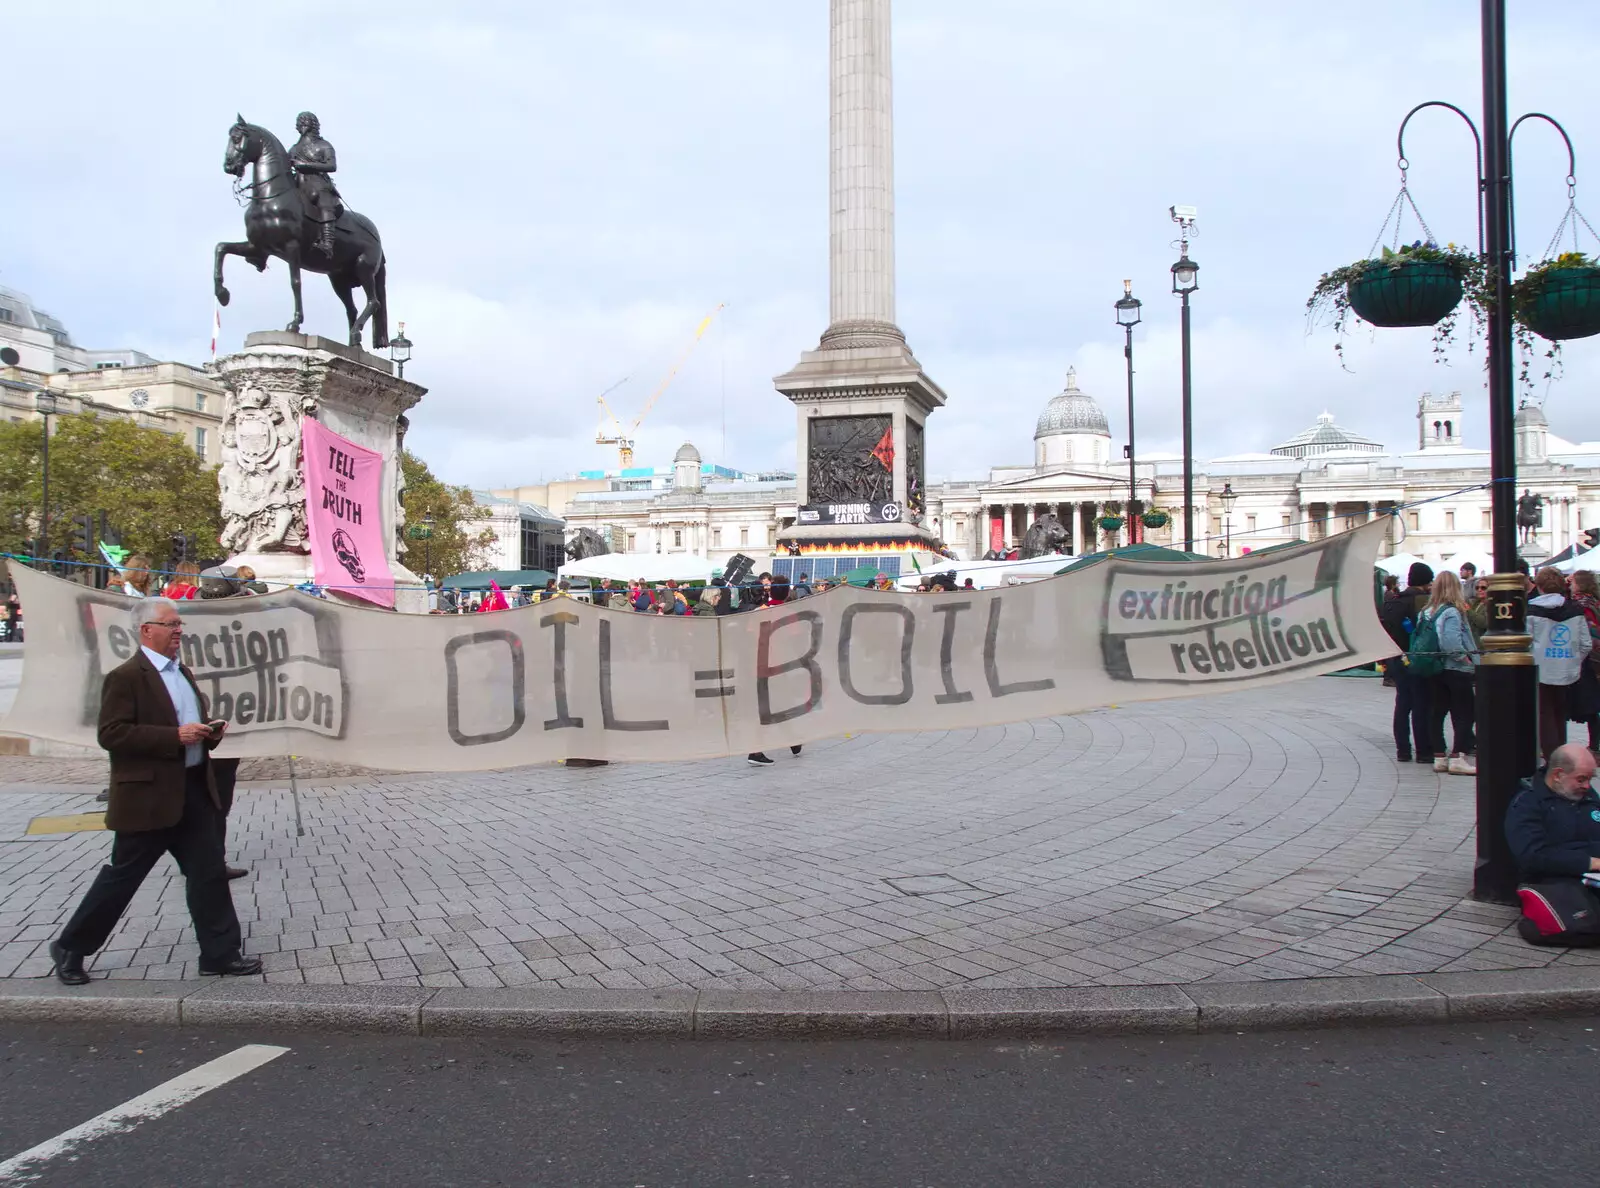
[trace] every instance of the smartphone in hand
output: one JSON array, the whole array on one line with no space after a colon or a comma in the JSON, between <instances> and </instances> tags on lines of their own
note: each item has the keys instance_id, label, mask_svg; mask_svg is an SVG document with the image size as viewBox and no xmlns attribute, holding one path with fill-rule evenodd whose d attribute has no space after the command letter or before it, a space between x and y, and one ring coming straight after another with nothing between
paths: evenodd
<instances>
[{"instance_id":1,"label":"smartphone in hand","mask_svg":"<svg viewBox=\"0 0 1600 1188\"><path fill-rule=\"evenodd\" d=\"M218 719L210 721L206 723L207 728L212 737L217 737L223 732L226 726L225 720Z\"/></svg>"}]
</instances>

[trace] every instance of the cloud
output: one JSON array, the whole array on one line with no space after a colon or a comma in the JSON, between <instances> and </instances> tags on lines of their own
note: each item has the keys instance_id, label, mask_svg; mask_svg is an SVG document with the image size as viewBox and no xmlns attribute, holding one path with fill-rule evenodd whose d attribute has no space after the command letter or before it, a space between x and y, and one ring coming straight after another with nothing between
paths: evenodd
<instances>
[{"instance_id":1,"label":"cloud","mask_svg":"<svg viewBox=\"0 0 1600 1188\"><path fill-rule=\"evenodd\" d=\"M827 0L754 5L733 0L597 0L577 6L399 1L383 8L284 0L272 15L193 0L87 1L8 14L8 55L40 62L70 42L78 62L117 63L30 95L34 117L9 120L0 136L13 186L0 236L0 282L29 292L85 342L201 362L208 350L212 245L242 232L219 162L235 111L288 136L296 110L316 109L340 155L339 183L349 202L379 224L390 259L391 315L417 344L407 375L430 388L409 439L447 479L481 485L531 481L615 462L595 439L597 394L626 374L615 409L631 422L712 306L728 307L640 426L639 461L663 464L686 437L715 459L751 469L794 465L794 411L770 384L816 342L826 320ZM1304 6L1221 0L1197 10L1168 0L1100 8L1041 0L920 0L895 6L899 319L922 363L951 398L929 427L929 470L964 477L1031 456L1033 422L1072 364L1120 433L1125 418L1121 339L1110 308L1127 276L1146 305L1135 348L1140 449L1174 449L1178 440L1177 309L1169 290L1173 201L1200 206L1201 289L1194 298L1195 438L1201 456L1270 447L1327 409L1352 428L1396 446L1411 442L1420 391L1463 389L1470 441L1487 440L1477 359L1435 367L1424 331L1355 336L1341 371L1326 334L1306 338L1303 303L1319 273L1365 254L1398 187L1393 133L1406 109L1434 94L1478 107L1477 18L1456 4L1348 0L1334 18ZM1585 0L1517 7L1510 32L1513 103L1557 115L1585 153L1600 140L1600 81L1590 72L1548 69L1550 45L1578 57L1600 44L1600 11ZM1411 190L1440 238L1475 242L1470 136L1448 112L1424 112L1407 135ZM1541 248L1566 205L1564 152L1551 131L1529 124L1517 139L1518 221L1526 260ZM233 260L223 346L289 321L289 292L281 264L261 275ZM1593 343L1572 343L1566 380L1548 393L1553 429L1567 438L1600 438L1600 358ZM306 281L307 329L338 335L343 315L323 280Z\"/></svg>"}]
</instances>

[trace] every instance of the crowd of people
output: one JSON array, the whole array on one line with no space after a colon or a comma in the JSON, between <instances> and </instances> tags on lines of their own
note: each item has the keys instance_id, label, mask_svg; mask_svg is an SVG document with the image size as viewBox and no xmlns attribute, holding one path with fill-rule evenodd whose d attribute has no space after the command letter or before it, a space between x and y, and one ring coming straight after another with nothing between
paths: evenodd
<instances>
[{"instance_id":1,"label":"crowd of people","mask_svg":"<svg viewBox=\"0 0 1600 1188\"><path fill-rule=\"evenodd\" d=\"M479 613L518 608L560 598L579 598L610 609L671 616L723 615L779 605L824 592L842 583L828 580L813 581L803 572L791 582L790 577L764 572L745 582L732 584L719 575L703 586L670 579L652 584L640 578L623 584L606 578L585 587L574 587L570 580L549 578L544 587L533 591L517 584L504 591L492 581L487 591L440 590L430 595L431 613ZM879 572L871 584L874 589L893 590L896 586L886 573ZM928 589L927 584L922 584L919 593Z\"/></svg>"},{"instance_id":2,"label":"crowd of people","mask_svg":"<svg viewBox=\"0 0 1600 1188\"><path fill-rule=\"evenodd\" d=\"M1403 589L1395 580L1388 581L1379 614L1384 628L1402 652L1385 663L1385 680L1395 688L1393 730L1397 760L1432 764L1436 771L1476 775L1475 672L1481 658L1479 641L1488 628L1489 587L1470 564L1436 574L1425 562L1412 563ZM1538 676L1538 746L1546 761L1566 743L1570 722L1586 725L1590 752L1600 755L1600 587L1594 573L1583 570L1568 577L1550 566L1530 575L1523 566L1528 587L1527 626ZM1448 717L1452 735L1447 746L1444 729Z\"/></svg>"}]
</instances>

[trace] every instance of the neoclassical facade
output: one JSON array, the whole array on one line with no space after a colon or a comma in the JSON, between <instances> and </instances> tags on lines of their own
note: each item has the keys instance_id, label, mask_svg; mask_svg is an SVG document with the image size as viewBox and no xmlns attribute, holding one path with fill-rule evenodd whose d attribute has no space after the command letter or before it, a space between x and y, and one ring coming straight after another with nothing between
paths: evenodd
<instances>
[{"instance_id":1,"label":"neoclassical facade","mask_svg":"<svg viewBox=\"0 0 1600 1188\"><path fill-rule=\"evenodd\" d=\"M182 363L158 361L136 350L89 350L76 346L63 323L34 306L25 294L0 287L0 416L13 423L38 419L37 390L47 387L57 398L57 412L118 417L177 436L211 465L221 461L220 431L224 389L213 375Z\"/></svg>"},{"instance_id":2,"label":"neoclassical facade","mask_svg":"<svg viewBox=\"0 0 1600 1188\"><path fill-rule=\"evenodd\" d=\"M1315 540L1397 512L1387 551L1415 553L1436 562L1486 555L1491 547L1488 450L1465 440L1461 394L1424 393L1417 402L1417 443L1398 450L1341 425L1326 412L1304 431L1270 450L1196 461L1193 517L1196 552L1234 555L1299 539ZM1123 511L1129 496L1129 469L1103 409L1069 371L1064 388L1047 402L1035 425L1032 465L993 466L985 479L929 484L926 514L929 525L962 560L1016 546L1038 515L1053 511L1068 528L1073 554L1130 542L1130 529L1104 533L1097 523L1103 514ZM720 564L739 551L760 559L772 555L775 541L797 514L793 481L704 481L698 453L687 443L675 463L671 490L589 492L576 495L563 510L569 528L593 526L637 552L697 552ZM1554 435L1540 406L1527 404L1517 414L1518 487L1542 496L1545 516L1529 558L1558 553L1600 524L1600 442L1575 443ZM1182 547L1182 459L1171 453L1141 453L1136 462L1136 492L1140 504L1169 514L1167 526L1139 531L1143 540ZM1230 511L1224 504L1224 489L1235 497Z\"/></svg>"},{"instance_id":3,"label":"neoclassical facade","mask_svg":"<svg viewBox=\"0 0 1600 1188\"><path fill-rule=\"evenodd\" d=\"M1309 428L1265 453L1239 454L1195 462L1193 520L1196 552L1233 555L1298 539L1314 540L1399 511L1389 548L1441 561L1490 551L1489 451L1464 441L1461 394L1423 393L1418 403L1416 448L1398 451L1344 427L1326 412ZM1015 546L1037 515L1052 511L1070 528L1074 553L1129 542L1129 529L1107 534L1097 526L1101 515L1122 510L1128 498L1128 465L1114 449L1106 417L1069 371L1067 387L1048 403L1037 424L1033 467L993 467L987 482L947 483L934 488L929 510L945 540L964 558ZM1580 541L1584 530L1600 526L1600 442L1574 443L1554 435L1540 406L1525 403L1516 418L1518 486L1542 497L1545 515L1529 557L1554 554ZM1137 499L1145 506L1169 513L1168 525L1144 531L1144 540L1182 546L1182 459L1162 452L1137 458ZM1230 511L1223 497L1225 489L1235 497Z\"/></svg>"}]
</instances>

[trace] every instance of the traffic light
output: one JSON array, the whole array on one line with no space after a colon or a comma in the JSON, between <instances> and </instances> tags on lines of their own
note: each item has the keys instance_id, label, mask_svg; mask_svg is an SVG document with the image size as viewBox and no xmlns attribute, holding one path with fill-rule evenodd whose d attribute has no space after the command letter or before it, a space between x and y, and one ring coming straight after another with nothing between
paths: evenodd
<instances>
[{"instance_id":1,"label":"traffic light","mask_svg":"<svg viewBox=\"0 0 1600 1188\"><path fill-rule=\"evenodd\" d=\"M71 547L77 551L86 554L93 552L94 548L94 525L92 516L86 514L73 517L74 534L71 538Z\"/></svg>"},{"instance_id":2,"label":"traffic light","mask_svg":"<svg viewBox=\"0 0 1600 1188\"><path fill-rule=\"evenodd\" d=\"M1585 551L1600 548L1600 527L1581 530L1583 535L1583 543L1582 547Z\"/></svg>"},{"instance_id":3,"label":"traffic light","mask_svg":"<svg viewBox=\"0 0 1600 1188\"><path fill-rule=\"evenodd\" d=\"M184 534L179 533L171 535L171 554L172 560L175 564L188 560L188 552L190 545L189 538Z\"/></svg>"}]
</instances>

